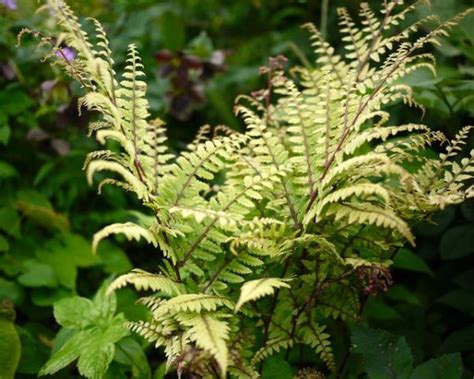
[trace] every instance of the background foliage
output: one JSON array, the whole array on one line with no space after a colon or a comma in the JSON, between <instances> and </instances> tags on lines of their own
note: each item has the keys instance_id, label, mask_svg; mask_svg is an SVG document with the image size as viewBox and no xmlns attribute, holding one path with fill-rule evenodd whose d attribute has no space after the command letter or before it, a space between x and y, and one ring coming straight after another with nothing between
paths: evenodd
<instances>
[{"instance_id":1,"label":"background foliage","mask_svg":"<svg viewBox=\"0 0 474 379\"><path fill-rule=\"evenodd\" d=\"M86 138L85 126L90 115L77 116L76 107L78 88L63 77L61 73L39 62L34 41L26 40L19 49L15 47L17 32L25 26L44 30L49 21L42 16L35 16L36 1L16 1L17 9L8 9L9 2L0 2L0 176L0 298L2 302L0 340L0 362L9 362L0 376L10 377L15 366L18 378L35 377L54 349L86 329L88 325L64 325L61 321L61 299L76 296L77 305L93 297L107 277L126 272L132 267L154 270L158 252L119 240L102 244L97 255L92 254L90 244L91 234L112 221L132 221L142 215L126 210L134 208L134 200L113 188L105 186L100 202L94 189L88 188L81 168L86 154L95 144ZM195 132L203 123L226 124L238 130L242 125L231 113L235 95L252 92L262 85L257 69L272 55L284 54L293 62L304 63L312 58L306 34L299 26L306 21L325 23L330 41L337 46L335 11L337 4L357 8L359 2L331 1L326 16L322 17L320 1L270 1L226 2L217 0L129 1L85 0L73 5L78 14L94 16L104 23L117 56L124 55L127 44L136 41L146 66L152 112L166 120L173 146L178 150L193 138ZM474 204L468 202L459 207L447 209L434 217L434 222L417 227L417 249L401 249L395 258L394 284L387 293L369 300L364 311L365 326L342 327L336 344L337 354L344 359L350 344L355 344L343 371L350 377L358 377L365 372L371 377L388 377L380 370L392 361L397 378L407 377L403 372L409 362L414 368L411 378L431 377L428 373L439 364L453 378L459 377L460 359L464 364L464 378L472 377L474 356L473 294ZM474 31L472 16L461 24L435 53L438 60L438 77L422 71L412 75L410 83L416 90L416 99L428 108L422 122L453 137L461 126L473 122ZM104 359L114 359L105 377L163 377L164 358L134 337L116 338L115 333L106 343L119 342L115 351L103 350ZM311 365L311 356L277 356L264 362L264 378L290 378L302 367ZM117 293L116 305L110 305L111 317L122 312L130 320L138 319L144 310L134 304L137 295L125 288ZM433 0L433 12L444 19L468 7L469 1ZM403 108L392 112L397 123L418 120L421 113ZM396 346L397 354L372 352L375 341L385 346ZM74 377L78 372L72 365L69 370L58 373L56 377ZM444 362L428 360L444 354L454 354ZM1 347L6 340L11 349Z\"/></svg>"}]
</instances>

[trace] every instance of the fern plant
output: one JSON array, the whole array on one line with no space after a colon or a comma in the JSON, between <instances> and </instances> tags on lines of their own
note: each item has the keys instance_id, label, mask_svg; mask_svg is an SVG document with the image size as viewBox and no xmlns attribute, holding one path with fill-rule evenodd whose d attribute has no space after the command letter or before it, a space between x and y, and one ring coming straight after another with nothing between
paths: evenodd
<instances>
[{"instance_id":1,"label":"fern plant","mask_svg":"<svg viewBox=\"0 0 474 379\"><path fill-rule=\"evenodd\" d=\"M474 150L466 158L457 158L468 138L469 126L462 129L453 141L421 124L391 125L387 105L398 101L419 108L403 78L418 68L435 71L434 57L422 49L448 33L471 9L440 24L433 15L401 28L404 18L423 2L404 7L402 0L384 1L379 15L365 3L361 3L359 26L344 7L337 10L346 53L337 54L313 24L305 24L317 57L314 67L293 67L287 76L284 57L271 58L261 72L269 78L267 88L236 100L235 110L247 126L244 134L221 127L204 127L187 150L175 155L168 149L163 121L149 117L143 68L135 45L130 45L124 73L118 77L104 30L98 21L92 20L96 29L95 41L91 40L69 7L60 0L49 0L47 6L62 30L52 46L52 58L83 86L86 92L79 105L103 116L89 128L105 149L90 153L84 166L89 183L101 172L109 173L97 186L114 185L134 193L151 215L140 223L118 223L107 226L94 236L94 249L105 237L121 233L129 239L142 239L164 252L156 273L137 269L116 279L108 289L109 293L127 285L151 292L140 301L150 309L150 319L129 323L129 328L165 351L169 364L179 373L211 377L259 378L260 363L273 353L303 345L310 346L321 359L321 371L335 371L337 367L331 346L330 320L358 319L365 297L392 284L389 269L394 254L401 245L416 243L410 227L438 210L473 196ZM61 43L77 51L77 58L71 61L62 58ZM436 159L424 153L434 143L445 149ZM432 22L434 26L426 35L420 32ZM110 140L121 148L111 149ZM47 44L54 40L42 37Z\"/></svg>"}]
</instances>

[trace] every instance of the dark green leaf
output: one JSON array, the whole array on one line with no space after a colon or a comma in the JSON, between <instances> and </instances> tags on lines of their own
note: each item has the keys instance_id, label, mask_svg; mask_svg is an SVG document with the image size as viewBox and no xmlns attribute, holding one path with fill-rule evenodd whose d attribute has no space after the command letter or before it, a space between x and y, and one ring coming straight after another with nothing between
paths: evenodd
<instances>
[{"instance_id":1,"label":"dark green leaf","mask_svg":"<svg viewBox=\"0 0 474 379\"><path fill-rule=\"evenodd\" d=\"M19 237L20 233L20 218L17 212L12 208L8 207L0 208L0 230L2 230L8 234L14 237Z\"/></svg>"},{"instance_id":2,"label":"dark green leaf","mask_svg":"<svg viewBox=\"0 0 474 379\"><path fill-rule=\"evenodd\" d=\"M434 275L432 271L425 261L419 257L412 251L403 247L396 255L394 258L393 268L402 269L412 271L420 272L428 274L432 276Z\"/></svg>"},{"instance_id":3,"label":"dark green leaf","mask_svg":"<svg viewBox=\"0 0 474 379\"><path fill-rule=\"evenodd\" d=\"M116 361L122 364L127 365L132 367L132 372L133 378L142 379L148 379L150 376L150 369L147 358L144 351L142 346L134 339L131 337L126 337L117 344L117 348L115 356Z\"/></svg>"},{"instance_id":4,"label":"dark green leaf","mask_svg":"<svg viewBox=\"0 0 474 379\"><path fill-rule=\"evenodd\" d=\"M7 125L0 125L0 144L7 145L9 141L11 133L10 127Z\"/></svg>"},{"instance_id":5,"label":"dark green leaf","mask_svg":"<svg viewBox=\"0 0 474 379\"><path fill-rule=\"evenodd\" d=\"M4 252L9 250L9 244L7 239L1 235L0 236L0 252Z\"/></svg>"},{"instance_id":6,"label":"dark green leaf","mask_svg":"<svg viewBox=\"0 0 474 379\"><path fill-rule=\"evenodd\" d=\"M17 170L11 165L8 163L4 161L0 161L0 179L8 179L17 176L18 174Z\"/></svg>"},{"instance_id":7,"label":"dark green leaf","mask_svg":"<svg viewBox=\"0 0 474 379\"><path fill-rule=\"evenodd\" d=\"M470 326L456 331L450 334L443 343L441 347L441 351L445 353L449 353L463 351L474 351L474 325L470 325Z\"/></svg>"},{"instance_id":8,"label":"dark green leaf","mask_svg":"<svg viewBox=\"0 0 474 379\"><path fill-rule=\"evenodd\" d=\"M455 227L450 229L445 232L441 240L440 249L441 258L445 260L451 260L461 258L474 252L474 224L468 224Z\"/></svg>"},{"instance_id":9,"label":"dark green leaf","mask_svg":"<svg viewBox=\"0 0 474 379\"><path fill-rule=\"evenodd\" d=\"M25 286L30 287L55 287L59 284L53 268L49 265L35 260L26 260L23 265L23 274L18 277L18 281Z\"/></svg>"},{"instance_id":10,"label":"dark green leaf","mask_svg":"<svg viewBox=\"0 0 474 379\"><path fill-rule=\"evenodd\" d=\"M0 303L4 299L9 299L13 304L18 305L22 303L24 298L24 291L22 287L15 282L7 280L1 277L0 278Z\"/></svg>"},{"instance_id":11,"label":"dark green leaf","mask_svg":"<svg viewBox=\"0 0 474 379\"><path fill-rule=\"evenodd\" d=\"M275 355L266 359L263 364L262 379L292 379L294 375L294 371L289 363L280 355Z\"/></svg>"},{"instance_id":12,"label":"dark green leaf","mask_svg":"<svg viewBox=\"0 0 474 379\"><path fill-rule=\"evenodd\" d=\"M101 262L104 267L104 271L109 274L118 273L124 273L130 271L133 267L130 261L124 251L108 241L103 241L99 246L98 250L97 255Z\"/></svg>"},{"instance_id":13,"label":"dark green leaf","mask_svg":"<svg viewBox=\"0 0 474 379\"><path fill-rule=\"evenodd\" d=\"M471 291L461 290L456 290L448 293L439 298L437 302L450 306L461 311L469 313L474 315L474 295Z\"/></svg>"},{"instance_id":14,"label":"dark green leaf","mask_svg":"<svg viewBox=\"0 0 474 379\"><path fill-rule=\"evenodd\" d=\"M410 378L411 379L461 379L463 368L461 356L460 354L451 354L449 355L445 355L431 360L422 364L415 368Z\"/></svg>"},{"instance_id":15,"label":"dark green leaf","mask_svg":"<svg viewBox=\"0 0 474 379\"><path fill-rule=\"evenodd\" d=\"M14 324L12 321L0 318L0 378L5 379L13 379L17 367L20 359L21 345L19 336Z\"/></svg>"},{"instance_id":16,"label":"dark green leaf","mask_svg":"<svg viewBox=\"0 0 474 379\"><path fill-rule=\"evenodd\" d=\"M364 361L365 369L370 379L385 379L389 378L408 379L412 371L413 359L410 349L404 337L399 337L382 330L369 329L365 327L358 327L353 330L352 338L353 352L364 355Z\"/></svg>"}]
</instances>

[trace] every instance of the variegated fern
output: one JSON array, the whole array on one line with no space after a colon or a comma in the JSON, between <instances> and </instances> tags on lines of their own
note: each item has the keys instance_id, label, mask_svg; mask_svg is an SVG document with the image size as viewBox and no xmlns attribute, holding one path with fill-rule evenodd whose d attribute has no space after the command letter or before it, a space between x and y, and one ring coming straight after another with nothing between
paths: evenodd
<instances>
[{"instance_id":1,"label":"variegated fern","mask_svg":"<svg viewBox=\"0 0 474 379\"><path fill-rule=\"evenodd\" d=\"M401 28L406 15L422 2L402 8L403 0L384 1L380 17L364 2L360 9L361 26L357 26L346 9L338 9L346 54L337 54L312 24L306 24L317 58L314 68L294 67L290 78L283 72L283 58L274 58L262 72L268 75L268 88L253 95L239 97L235 112L242 116L247 129L243 135L218 126L210 138L210 128L206 125L188 150L175 155L168 150L163 122L149 118L144 75L136 47L130 45L125 71L118 80L105 34L99 22L93 20L97 31L95 42L91 41L68 6L59 0L49 0L47 6L61 28L52 56L87 90L79 105L101 113L101 120L91 124L90 130L105 148L91 153L84 166L90 183L101 170L111 174L98 185L112 184L133 192L154 215L142 224L125 223L109 225L95 235L94 248L104 237L119 233L130 239L144 239L164 253L159 272L151 273L137 269L118 278L109 288L110 292L129 284L154 293L140 300L150 309L150 319L129 324L131 329L165 350L169 364L180 372L211 377L257 378L260 362L274 352L300 345L310 345L329 371L336 369L327 320L358 318L364 285L367 293L390 284L389 268L395 249L407 243L415 244L410 226L435 211L474 195L474 187L466 185L474 174L474 151L460 161L457 157L467 139L470 127L463 128L453 141L421 124L390 125L385 105L400 101L410 106L418 106L403 78L414 70L425 68L435 72L433 56L420 49L439 40L471 10L440 24L433 15ZM76 60L69 61L60 58L60 42L78 51ZM435 142L446 150L435 159L422 153ZM109 150L107 141L117 141L121 150ZM436 23L429 33L419 35L429 23ZM405 169L407 161L416 169Z\"/></svg>"}]
</instances>

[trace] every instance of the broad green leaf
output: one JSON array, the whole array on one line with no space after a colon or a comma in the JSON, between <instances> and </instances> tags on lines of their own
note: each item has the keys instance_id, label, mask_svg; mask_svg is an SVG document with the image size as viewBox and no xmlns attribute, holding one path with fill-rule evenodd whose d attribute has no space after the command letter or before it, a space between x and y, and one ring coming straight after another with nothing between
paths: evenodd
<instances>
[{"instance_id":1,"label":"broad green leaf","mask_svg":"<svg viewBox=\"0 0 474 379\"><path fill-rule=\"evenodd\" d=\"M446 355L433 359L420 365L415 368L410 378L411 379L461 379L463 371L463 366L461 356L459 353L453 354Z\"/></svg>"},{"instance_id":2,"label":"broad green leaf","mask_svg":"<svg viewBox=\"0 0 474 379\"><path fill-rule=\"evenodd\" d=\"M29 287L55 287L59 284L54 270L50 265L34 260L26 260L23 265L23 274L18 277L18 281L23 285Z\"/></svg>"},{"instance_id":3,"label":"broad green leaf","mask_svg":"<svg viewBox=\"0 0 474 379\"><path fill-rule=\"evenodd\" d=\"M165 379L165 376L168 370L167 369L167 365L165 361L164 363L160 364L153 374L152 379Z\"/></svg>"},{"instance_id":4,"label":"broad green leaf","mask_svg":"<svg viewBox=\"0 0 474 379\"><path fill-rule=\"evenodd\" d=\"M389 378L408 379L412 371L413 359L410 349L404 337L399 337L391 334L385 331L366 328L367 327L358 327L353 330L352 336L353 352L364 355L364 361L365 369L370 379L385 379Z\"/></svg>"},{"instance_id":5,"label":"broad green leaf","mask_svg":"<svg viewBox=\"0 0 474 379\"><path fill-rule=\"evenodd\" d=\"M2 207L0 210L0 230L1 230L14 237L20 237L20 218L17 212L13 208L7 207Z\"/></svg>"},{"instance_id":6,"label":"broad green leaf","mask_svg":"<svg viewBox=\"0 0 474 379\"><path fill-rule=\"evenodd\" d=\"M394 258L392 267L400 269L425 273L432 276L434 275L430 268L423 259L417 256L413 251L406 248L402 248L395 256Z\"/></svg>"},{"instance_id":7,"label":"broad green leaf","mask_svg":"<svg viewBox=\"0 0 474 379\"><path fill-rule=\"evenodd\" d=\"M88 378L101 379L113 359L115 352L115 345L112 343L100 340L96 337L88 346L88 348L81 353L77 365L80 374Z\"/></svg>"},{"instance_id":8,"label":"broad green leaf","mask_svg":"<svg viewBox=\"0 0 474 379\"><path fill-rule=\"evenodd\" d=\"M21 348L20 338L13 322L4 318L0 317L0 379L14 379L16 369L20 360Z\"/></svg>"},{"instance_id":9,"label":"broad green leaf","mask_svg":"<svg viewBox=\"0 0 474 379\"><path fill-rule=\"evenodd\" d=\"M449 207L441 211L437 212L430 217L430 222L424 222L419 225L415 227L416 234L426 236L438 236L445 231L445 230L452 222L456 216L456 211L454 207ZM429 157L433 159L433 156Z\"/></svg>"},{"instance_id":10,"label":"broad green leaf","mask_svg":"<svg viewBox=\"0 0 474 379\"><path fill-rule=\"evenodd\" d=\"M98 313L92 301L86 298L75 296L77 297L72 297L63 299L54 304L54 315L57 322L62 326L66 328L70 328L83 329L88 326L93 324L98 315Z\"/></svg>"},{"instance_id":11,"label":"broad green leaf","mask_svg":"<svg viewBox=\"0 0 474 379\"><path fill-rule=\"evenodd\" d=\"M454 290L444 295L437 300L437 302L447 305L464 312L474 315L474 295L471 291L461 290Z\"/></svg>"},{"instance_id":12,"label":"broad green leaf","mask_svg":"<svg viewBox=\"0 0 474 379\"><path fill-rule=\"evenodd\" d=\"M88 378L95 378L100 379L104 374L113 358L115 351L115 346L114 344L129 334L129 330L126 328L124 315L118 315L114 317L108 313L112 308L108 305L103 307L105 287L104 285L95 297L93 302L88 302L84 301L79 298L66 299L59 306L61 321L66 325L75 327L79 326L83 327L74 334L68 336L67 342L61 341L62 346L53 352L52 356L40 371L40 375L52 374L64 367L68 365L75 360L79 359L77 364L80 373ZM92 317L97 316L86 323L81 323L78 319L81 312L72 312L70 307L74 305L76 301L76 306L80 307L86 315L92 312ZM102 313L105 308L106 314ZM91 311L91 304L94 310ZM71 320L66 319L71 316Z\"/></svg>"},{"instance_id":13,"label":"broad green leaf","mask_svg":"<svg viewBox=\"0 0 474 379\"><path fill-rule=\"evenodd\" d=\"M110 282L106 281L102 285L94 297L93 301L95 306L99 313L101 318L108 320L112 318L115 313L117 305L116 295L113 293L109 295L107 293L107 288Z\"/></svg>"},{"instance_id":14,"label":"broad green leaf","mask_svg":"<svg viewBox=\"0 0 474 379\"><path fill-rule=\"evenodd\" d=\"M440 244L440 254L442 259L447 260L452 260L464 257L474 252L474 224L469 224L465 225L457 226L447 230L442 236Z\"/></svg>"},{"instance_id":15,"label":"broad green leaf","mask_svg":"<svg viewBox=\"0 0 474 379\"><path fill-rule=\"evenodd\" d=\"M40 341L38 337L38 332L30 323L24 326L19 328L18 329L22 347L21 350L21 356L17 371L18 374L27 374L37 376L38 372L48 359L50 354L49 348Z\"/></svg>"},{"instance_id":16,"label":"broad green leaf","mask_svg":"<svg viewBox=\"0 0 474 379\"><path fill-rule=\"evenodd\" d=\"M0 179L8 179L19 175L17 171L13 166L8 163L4 161L0 161Z\"/></svg>"},{"instance_id":17,"label":"broad green leaf","mask_svg":"<svg viewBox=\"0 0 474 379\"><path fill-rule=\"evenodd\" d=\"M39 306L46 307L51 307L55 303L61 299L70 297L74 295L74 292L70 289L59 286L59 287L50 288L44 287L33 288L31 297L34 304Z\"/></svg>"},{"instance_id":18,"label":"broad green leaf","mask_svg":"<svg viewBox=\"0 0 474 379\"><path fill-rule=\"evenodd\" d=\"M280 355L276 355L270 357L265 360L263 364L262 379L292 379L294 376L294 371L290 364Z\"/></svg>"},{"instance_id":19,"label":"broad green leaf","mask_svg":"<svg viewBox=\"0 0 474 379\"><path fill-rule=\"evenodd\" d=\"M384 302L379 299L373 298L369 298L364 309L364 314L368 319L373 320L397 320L401 319L401 315L396 311L396 309L388 305Z\"/></svg>"},{"instance_id":20,"label":"broad green leaf","mask_svg":"<svg viewBox=\"0 0 474 379\"><path fill-rule=\"evenodd\" d=\"M5 114L14 116L19 115L23 112L30 107L35 104L31 97L27 95L25 91L18 87L16 88L13 87L0 91L0 109Z\"/></svg>"},{"instance_id":21,"label":"broad green leaf","mask_svg":"<svg viewBox=\"0 0 474 379\"><path fill-rule=\"evenodd\" d=\"M474 268L469 270L468 270L456 276L453 280L453 281L464 289L474 291Z\"/></svg>"},{"instance_id":22,"label":"broad green leaf","mask_svg":"<svg viewBox=\"0 0 474 379\"><path fill-rule=\"evenodd\" d=\"M49 208L45 206L41 206L33 204L23 200L17 200L17 207L23 214L34 222L48 229L63 231L69 230L69 221L66 216L60 214Z\"/></svg>"},{"instance_id":23,"label":"broad green leaf","mask_svg":"<svg viewBox=\"0 0 474 379\"><path fill-rule=\"evenodd\" d=\"M390 299L402 302L405 302L412 305L421 305L420 300L416 293L411 291L401 284L390 287L386 295Z\"/></svg>"},{"instance_id":24,"label":"broad green leaf","mask_svg":"<svg viewBox=\"0 0 474 379\"><path fill-rule=\"evenodd\" d=\"M142 346L134 339L131 337L127 337L118 342L116 351L115 356L115 361L128 366L132 366L132 374L133 378L140 379L148 379L150 376L150 369L147 358L144 351Z\"/></svg>"},{"instance_id":25,"label":"broad green leaf","mask_svg":"<svg viewBox=\"0 0 474 379\"><path fill-rule=\"evenodd\" d=\"M441 351L444 353L450 353L464 351L468 352L470 351L474 351L474 324L465 328L456 331L450 334L444 341L441 347Z\"/></svg>"},{"instance_id":26,"label":"broad green leaf","mask_svg":"<svg viewBox=\"0 0 474 379\"><path fill-rule=\"evenodd\" d=\"M42 368L39 372L39 376L47 375L53 374L71 363L80 356L82 352L87 350L92 341L96 338L99 331L97 328L89 328L91 329L79 331L70 338L59 350L55 352Z\"/></svg>"},{"instance_id":27,"label":"broad green leaf","mask_svg":"<svg viewBox=\"0 0 474 379\"><path fill-rule=\"evenodd\" d=\"M10 127L7 125L0 125L0 144L7 145L9 141L11 133Z\"/></svg>"},{"instance_id":28,"label":"broad green leaf","mask_svg":"<svg viewBox=\"0 0 474 379\"><path fill-rule=\"evenodd\" d=\"M97 257L99 258L104 271L109 274L116 273L118 274L123 273L130 271L133 267L129 259L123 250L108 241L102 241L98 248Z\"/></svg>"},{"instance_id":29,"label":"broad green leaf","mask_svg":"<svg viewBox=\"0 0 474 379\"><path fill-rule=\"evenodd\" d=\"M57 278L60 284L67 288L75 289L77 273L77 267L88 267L98 262L98 258L93 255L88 241L78 235L67 233L48 241L37 250L36 254L39 260L51 266L54 270Z\"/></svg>"},{"instance_id":30,"label":"broad green leaf","mask_svg":"<svg viewBox=\"0 0 474 379\"><path fill-rule=\"evenodd\" d=\"M4 299L9 299L12 303L16 305L20 305L23 301L25 295L23 287L19 285L16 282L7 280L1 277L0 278L0 301Z\"/></svg>"},{"instance_id":31,"label":"broad green leaf","mask_svg":"<svg viewBox=\"0 0 474 379\"><path fill-rule=\"evenodd\" d=\"M9 244L7 239L1 235L0 236L0 252L4 252L9 250Z\"/></svg>"}]
</instances>

